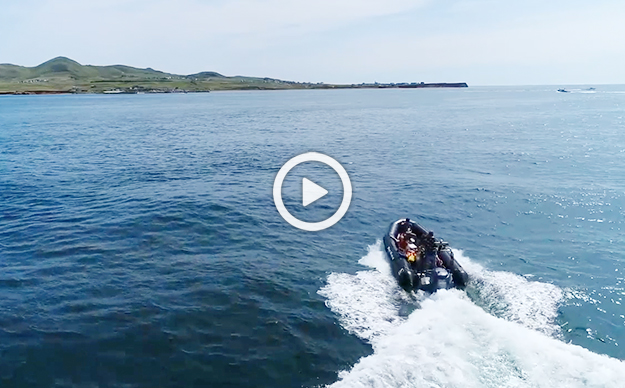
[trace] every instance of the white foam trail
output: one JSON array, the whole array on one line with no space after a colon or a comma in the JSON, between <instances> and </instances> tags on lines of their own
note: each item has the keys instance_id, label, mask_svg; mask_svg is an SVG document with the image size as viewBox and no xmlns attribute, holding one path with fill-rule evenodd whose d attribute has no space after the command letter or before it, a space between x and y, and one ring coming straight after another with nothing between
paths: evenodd
<instances>
[{"instance_id":1,"label":"white foam trail","mask_svg":"<svg viewBox=\"0 0 625 388\"><path fill-rule=\"evenodd\" d=\"M492 314L521 324L526 327L540 331L551 336L557 337L561 335L560 327L555 321L558 314L558 308L564 297L562 290L555 285L534 281L529 281L525 278L509 272L499 271L488 271L478 264L473 262L462 254L462 251L454 250L454 256L471 276L470 277L478 297L479 304Z\"/></svg>"},{"instance_id":2,"label":"white foam trail","mask_svg":"<svg viewBox=\"0 0 625 388\"><path fill-rule=\"evenodd\" d=\"M360 262L376 269L359 272L355 275L330 274L327 285L318 292L327 298L327 305L337 314L342 325L349 331L372 344L374 354L361 359L351 370L342 372L333 387L611 387L625 386L625 363L561 341L551 336L556 335L554 319L563 293L555 286L537 282L530 282L519 276L503 272L487 271L458 252L456 256L473 280L469 288L477 291L479 307L464 292L456 290L440 291L430 297L410 295L397 286L378 242ZM406 304L421 305L407 317L403 317L399 312ZM497 303L496 298L502 298L503 302ZM483 310L493 311L494 316Z\"/></svg>"},{"instance_id":3,"label":"white foam trail","mask_svg":"<svg viewBox=\"0 0 625 388\"><path fill-rule=\"evenodd\" d=\"M399 287L393 276L378 242L378 244L369 247L369 252L358 263L376 268L378 271L362 271L353 275L331 273L328 278L328 285L318 292L327 298L326 305L334 312L341 316L343 326L350 332L368 341L386 332L405 319L398 314L401 304L412 301L410 296Z\"/></svg>"}]
</instances>

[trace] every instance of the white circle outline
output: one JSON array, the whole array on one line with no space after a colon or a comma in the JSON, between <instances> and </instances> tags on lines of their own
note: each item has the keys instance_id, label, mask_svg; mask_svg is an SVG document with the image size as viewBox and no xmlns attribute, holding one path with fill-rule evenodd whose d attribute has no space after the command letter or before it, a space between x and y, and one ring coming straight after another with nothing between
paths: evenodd
<instances>
[{"instance_id":1,"label":"white circle outline","mask_svg":"<svg viewBox=\"0 0 625 388\"><path fill-rule=\"evenodd\" d=\"M310 231L320 231L329 228L338 222L346 213L350 205L352 196L352 186L347 172L342 165L330 156L316 152L307 152L294 157L285 163L278 172L274 181L273 190L273 195L274 203L280 215L291 225L299 229ZM340 177L343 187L343 198L341 204L335 213L327 219L319 222L307 222L299 220L289 213L284 204L282 198L282 185L287 174L296 166L302 163L310 161L314 161L323 163L331 167Z\"/></svg>"}]
</instances>

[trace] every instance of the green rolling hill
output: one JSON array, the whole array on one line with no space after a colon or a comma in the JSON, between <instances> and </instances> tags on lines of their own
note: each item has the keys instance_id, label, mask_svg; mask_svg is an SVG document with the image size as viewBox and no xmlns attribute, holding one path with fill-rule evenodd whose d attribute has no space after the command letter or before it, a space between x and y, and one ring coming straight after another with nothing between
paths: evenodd
<instances>
[{"instance_id":1,"label":"green rolling hill","mask_svg":"<svg viewBox=\"0 0 625 388\"><path fill-rule=\"evenodd\" d=\"M316 84L299 83L267 78L243 77L239 76L227 77L215 72L205 72L189 75L178 75L155 70L150 68L144 69L121 65L103 66L82 65L76 61L63 57L58 57L34 67L26 67L9 64L0 64L0 93L8 94L33 93L99 93L128 92L162 92L183 91L198 92L214 90L263 90L307 88L320 86Z\"/></svg>"},{"instance_id":2,"label":"green rolling hill","mask_svg":"<svg viewBox=\"0 0 625 388\"><path fill-rule=\"evenodd\" d=\"M268 78L238 76L230 77L214 72L207 71L189 75L180 75L167 73L149 68L143 69L120 65L102 66L84 65L65 57L58 57L34 67L26 67L10 64L0 64L0 94L42 94L65 93L160 93L183 92L204 92L218 90L261 90L306 89L365 88L430 88L467 87L467 83L411 83L383 84L373 83L353 85L338 85L319 83L301 83Z\"/></svg>"}]
</instances>

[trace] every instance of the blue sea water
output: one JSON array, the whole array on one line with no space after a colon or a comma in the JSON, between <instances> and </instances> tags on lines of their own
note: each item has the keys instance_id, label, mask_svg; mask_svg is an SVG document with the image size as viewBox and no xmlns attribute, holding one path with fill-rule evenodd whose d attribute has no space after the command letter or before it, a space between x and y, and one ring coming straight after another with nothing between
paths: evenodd
<instances>
[{"instance_id":1,"label":"blue sea water","mask_svg":"<svg viewBox=\"0 0 625 388\"><path fill-rule=\"evenodd\" d=\"M548 387L625 387L625 221L625 86L599 86L595 92L572 88L572 93L557 93L554 86L415 90L340 90L151 95L0 96L0 386L5 387ZM322 232L303 232L284 222L273 205L272 186L277 171L289 158L310 150L329 154L344 165L353 184L353 199L346 217ZM466 291L443 291L431 296L407 293L395 285L379 242L391 222L408 215L450 243L472 280ZM300 166L285 182L285 203L292 213L311 222L332 214L342 194L337 176L320 165ZM301 176L307 176L330 190L330 194L305 209L301 205Z\"/></svg>"}]
</instances>

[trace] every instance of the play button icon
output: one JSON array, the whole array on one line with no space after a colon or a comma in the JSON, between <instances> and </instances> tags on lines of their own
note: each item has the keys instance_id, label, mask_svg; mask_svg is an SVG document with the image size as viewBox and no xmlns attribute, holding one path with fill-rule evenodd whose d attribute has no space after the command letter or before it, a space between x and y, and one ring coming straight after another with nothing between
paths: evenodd
<instances>
[{"instance_id":1,"label":"play button icon","mask_svg":"<svg viewBox=\"0 0 625 388\"><path fill-rule=\"evenodd\" d=\"M302 178L302 205L305 207L323 197L328 194L327 190L306 178Z\"/></svg>"},{"instance_id":2,"label":"play button icon","mask_svg":"<svg viewBox=\"0 0 625 388\"><path fill-rule=\"evenodd\" d=\"M346 213L350 205L352 194L352 189L351 182L347 173L343 166L334 159L329 156L315 152L309 152L294 157L285 163L278 172L275 179L273 187L273 196L275 205L279 213L288 223L297 228L308 231L319 231L330 227L338 222ZM282 186L287 175L295 166L307 162L320 162L332 168L338 175L341 181L343 188L343 197L340 206L332 216L320 222L305 222L294 217L286 208L282 199ZM327 195L330 192L307 178L302 178L302 206L306 207Z\"/></svg>"}]
</instances>

